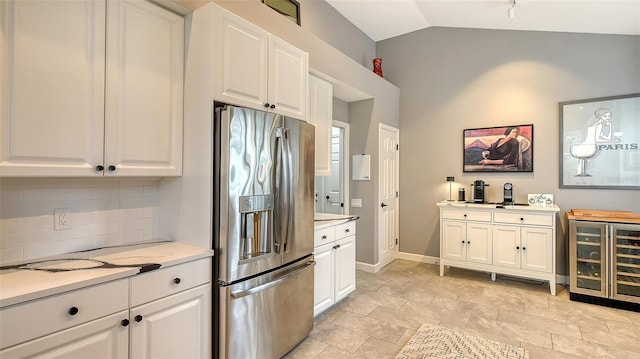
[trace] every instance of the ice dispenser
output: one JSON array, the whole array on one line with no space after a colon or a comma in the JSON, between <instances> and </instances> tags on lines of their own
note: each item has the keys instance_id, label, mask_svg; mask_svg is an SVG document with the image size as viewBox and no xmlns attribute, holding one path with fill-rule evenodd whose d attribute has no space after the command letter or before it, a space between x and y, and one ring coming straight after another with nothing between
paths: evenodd
<instances>
[{"instance_id":1,"label":"ice dispenser","mask_svg":"<svg viewBox=\"0 0 640 359\"><path fill-rule=\"evenodd\" d=\"M272 243L272 235L273 231L271 227L273 212L273 195L256 195L252 196L244 196L240 197L241 228L240 248L240 260L246 260L251 259L259 256L271 253Z\"/></svg>"}]
</instances>

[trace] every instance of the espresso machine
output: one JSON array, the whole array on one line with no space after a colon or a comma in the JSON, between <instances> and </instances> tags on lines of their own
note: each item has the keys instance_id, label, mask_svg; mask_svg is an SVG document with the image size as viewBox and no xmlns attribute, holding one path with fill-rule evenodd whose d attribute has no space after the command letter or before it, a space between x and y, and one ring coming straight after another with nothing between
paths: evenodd
<instances>
[{"instance_id":1,"label":"espresso machine","mask_svg":"<svg viewBox=\"0 0 640 359\"><path fill-rule=\"evenodd\" d=\"M471 184L472 188L472 202L475 203L485 203L487 199L486 197L488 194L488 186L490 185L486 184L483 180L476 180Z\"/></svg>"}]
</instances>

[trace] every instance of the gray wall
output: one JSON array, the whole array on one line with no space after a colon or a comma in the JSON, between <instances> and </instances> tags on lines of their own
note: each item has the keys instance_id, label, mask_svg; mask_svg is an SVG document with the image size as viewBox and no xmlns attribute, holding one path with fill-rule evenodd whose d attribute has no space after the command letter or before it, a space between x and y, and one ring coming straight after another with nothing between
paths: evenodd
<instances>
[{"instance_id":1,"label":"gray wall","mask_svg":"<svg viewBox=\"0 0 640 359\"><path fill-rule=\"evenodd\" d=\"M301 26L306 30L314 34L328 43L344 54L348 56L365 67L372 68L372 61L375 56L375 42L359 29L345 18L329 4L323 0L299 0L300 4L301 20Z\"/></svg>"},{"instance_id":2,"label":"gray wall","mask_svg":"<svg viewBox=\"0 0 640 359\"><path fill-rule=\"evenodd\" d=\"M455 176L457 186L467 186L476 179L483 179L492 186L492 200L502 200L501 187L504 182L513 182L516 201L526 201L526 193L552 193L560 209L558 241L558 274L566 274L567 255L565 211L575 208L640 211L640 191L614 190L559 189L559 102L640 92L640 36L629 36L441 28L430 28L377 43L377 54L384 59L384 76L401 89L400 108L401 149L400 154L400 252L439 257L439 234L438 211L435 203L449 197L445 176ZM466 128L529 124L534 124L534 172L511 174L486 173L476 174L462 172L462 130Z\"/></svg>"}]
</instances>

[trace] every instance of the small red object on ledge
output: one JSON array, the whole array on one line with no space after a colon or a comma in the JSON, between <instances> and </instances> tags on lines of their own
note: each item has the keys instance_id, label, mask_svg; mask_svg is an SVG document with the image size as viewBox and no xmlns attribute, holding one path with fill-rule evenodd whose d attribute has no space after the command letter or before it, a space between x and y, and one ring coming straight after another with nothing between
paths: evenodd
<instances>
[{"instance_id":1,"label":"small red object on ledge","mask_svg":"<svg viewBox=\"0 0 640 359\"><path fill-rule=\"evenodd\" d=\"M383 77L382 66L382 59L380 58L376 58L374 59L373 60L373 72L380 76L381 77Z\"/></svg>"}]
</instances>

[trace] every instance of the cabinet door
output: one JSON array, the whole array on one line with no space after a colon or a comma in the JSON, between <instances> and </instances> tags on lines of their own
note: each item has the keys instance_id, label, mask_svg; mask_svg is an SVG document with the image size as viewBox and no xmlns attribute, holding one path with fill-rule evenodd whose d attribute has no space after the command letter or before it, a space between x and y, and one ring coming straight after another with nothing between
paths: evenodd
<instances>
[{"instance_id":1,"label":"cabinet door","mask_svg":"<svg viewBox=\"0 0 640 359\"><path fill-rule=\"evenodd\" d=\"M466 225L464 222L446 221L441 221L442 239L442 256L447 259L466 260Z\"/></svg>"},{"instance_id":2,"label":"cabinet door","mask_svg":"<svg viewBox=\"0 0 640 359\"><path fill-rule=\"evenodd\" d=\"M128 343L129 335L129 327L122 325L122 321L128 319L128 309L115 314L61 331L0 351L0 357L5 358L94 358L98 355L102 358L127 358L129 349ZM35 318L30 324L37 323Z\"/></svg>"},{"instance_id":3,"label":"cabinet door","mask_svg":"<svg viewBox=\"0 0 640 359\"><path fill-rule=\"evenodd\" d=\"M132 358L211 358L211 336L210 329L211 307L211 285L207 284L137 307L131 308L130 342Z\"/></svg>"},{"instance_id":4,"label":"cabinet door","mask_svg":"<svg viewBox=\"0 0 640 359\"><path fill-rule=\"evenodd\" d=\"M337 246L336 250L335 265L336 266L335 271L336 275L335 284L335 300L336 302L346 297L347 295L355 290L355 236L350 236L343 239L336 241Z\"/></svg>"},{"instance_id":5,"label":"cabinet door","mask_svg":"<svg viewBox=\"0 0 640 359\"><path fill-rule=\"evenodd\" d=\"M551 273L553 264L552 261L553 242L552 237L553 233L551 228L522 227L521 231L522 239L522 255L521 268L524 269L539 272Z\"/></svg>"},{"instance_id":6,"label":"cabinet door","mask_svg":"<svg viewBox=\"0 0 640 359\"><path fill-rule=\"evenodd\" d=\"M466 243L467 249L466 260L470 262L489 264L492 264L492 228L490 224L472 223L470 222L465 225L467 226L466 233Z\"/></svg>"},{"instance_id":7,"label":"cabinet door","mask_svg":"<svg viewBox=\"0 0 640 359\"><path fill-rule=\"evenodd\" d=\"M310 75L309 80L309 111L308 122L315 126L315 176L326 176L331 175L331 159L332 147L331 143L333 88L332 84L315 76Z\"/></svg>"},{"instance_id":8,"label":"cabinet door","mask_svg":"<svg viewBox=\"0 0 640 359\"><path fill-rule=\"evenodd\" d=\"M183 66L184 42L184 21L182 17L146 1L108 1L107 28L105 136L105 175L170 176L181 175L182 160ZM110 166L115 166L115 170L109 170Z\"/></svg>"},{"instance_id":9,"label":"cabinet door","mask_svg":"<svg viewBox=\"0 0 640 359\"><path fill-rule=\"evenodd\" d=\"M629 302L640 303L640 225L628 224L614 224L610 226L610 232L612 260L612 298Z\"/></svg>"},{"instance_id":10,"label":"cabinet door","mask_svg":"<svg viewBox=\"0 0 640 359\"><path fill-rule=\"evenodd\" d=\"M95 171L95 166L102 163L103 146L105 33L105 2L93 1L21 1L8 0L0 2L0 24L4 38L0 45L0 164L0 176L101 176L102 172Z\"/></svg>"},{"instance_id":11,"label":"cabinet door","mask_svg":"<svg viewBox=\"0 0 640 359\"><path fill-rule=\"evenodd\" d=\"M335 254L333 249L334 243L329 243L315 248L314 253L314 258L316 262L314 273L314 316L316 316L334 304L335 270L334 260Z\"/></svg>"},{"instance_id":12,"label":"cabinet door","mask_svg":"<svg viewBox=\"0 0 640 359\"><path fill-rule=\"evenodd\" d=\"M570 292L602 297L609 297L609 292L606 278L608 274L607 250L606 246L607 240L606 224L601 222L573 221L569 221L569 238Z\"/></svg>"},{"instance_id":13,"label":"cabinet door","mask_svg":"<svg viewBox=\"0 0 640 359\"><path fill-rule=\"evenodd\" d=\"M514 268L520 268L521 244L521 234L520 227L514 226L494 226L493 233L493 263L498 266Z\"/></svg>"},{"instance_id":14,"label":"cabinet door","mask_svg":"<svg viewBox=\"0 0 640 359\"><path fill-rule=\"evenodd\" d=\"M214 34L215 38L216 55L214 57L214 64L215 99L221 101L240 106L262 109L267 102L267 90L268 32L217 6L215 23L216 29Z\"/></svg>"},{"instance_id":15,"label":"cabinet door","mask_svg":"<svg viewBox=\"0 0 640 359\"><path fill-rule=\"evenodd\" d=\"M306 110L308 86L308 54L286 42L272 35L269 35L268 101L270 105L274 106L273 111L277 113L299 119L306 120Z\"/></svg>"}]
</instances>

